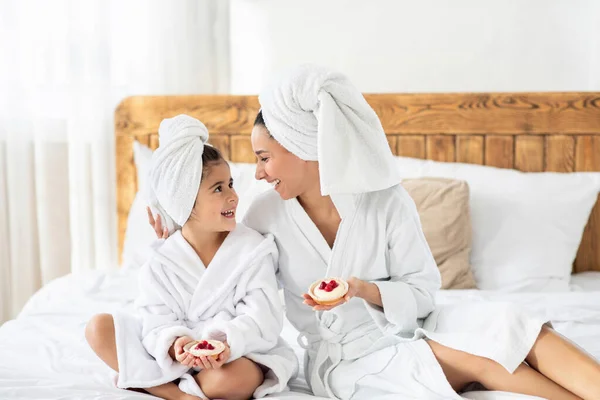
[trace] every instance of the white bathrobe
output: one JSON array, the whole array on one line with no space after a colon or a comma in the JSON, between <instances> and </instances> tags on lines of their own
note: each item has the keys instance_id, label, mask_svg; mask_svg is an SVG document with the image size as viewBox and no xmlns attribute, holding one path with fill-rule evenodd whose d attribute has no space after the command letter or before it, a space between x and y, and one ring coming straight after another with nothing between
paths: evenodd
<instances>
[{"instance_id":1,"label":"white bathrobe","mask_svg":"<svg viewBox=\"0 0 600 400\"><path fill-rule=\"evenodd\" d=\"M300 332L299 342L307 349L305 360L305 375L315 395L347 399L459 399L447 381L439 364L423 337L427 337L450 347L495 360L512 373L522 362L536 340L544 321L532 319L507 304L461 305L436 309L433 295L440 286L440 275L423 234L415 204L402 186L398 185L384 190L361 194L332 195L332 199L342 218L332 250L296 199L283 201L275 191L268 191L256 199L246 215L245 223L260 232L274 234L279 252L278 277L284 289L287 317ZM313 281L329 276L356 277L377 284L381 294L383 309L356 297L330 311L316 312L303 303L302 295Z\"/></svg>"},{"instance_id":2,"label":"white bathrobe","mask_svg":"<svg viewBox=\"0 0 600 400\"><path fill-rule=\"evenodd\" d=\"M155 386L181 378L180 387L185 392L203 397L203 393L191 375L189 368L172 359L167 352L178 336L186 335L196 339L210 339L227 340L231 350L230 362L244 356L268 368L264 382L255 392L255 398L286 389L288 381L297 373L298 361L293 351L280 337L283 321L283 310L278 293L275 271L277 252L272 236L265 237L241 224L226 237L207 269L179 230L165 240L158 240L151 249L153 254L140 271L140 294L136 302L139 314L118 313L114 315L116 343L119 369L117 386L140 388Z\"/></svg>"}]
</instances>

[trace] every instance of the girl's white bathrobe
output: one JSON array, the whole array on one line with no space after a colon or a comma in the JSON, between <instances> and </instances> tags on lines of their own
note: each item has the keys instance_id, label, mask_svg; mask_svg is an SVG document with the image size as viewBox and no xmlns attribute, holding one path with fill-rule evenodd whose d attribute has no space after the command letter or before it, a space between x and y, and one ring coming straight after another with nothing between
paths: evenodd
<instances>
[{"instance_id":1,"label":"girl's white bathrobe","mask_svg":"<svg viewBox=\"0 0 600 400\"><path fill-rule=\"evenodd\" d=\"M180 387L185 392L204 397L199 387L191 375L189 368L172 359L167 352L177 337L186 335L194 338L227 340L231 350L230 362L244 356L267 368L264 382L255 392L255 398L286 389L288 381L297 373L297 359L293 351L280 337L283 321L283 311L275 277L277 251L272 236L265 237L239 223L224 241L206 269L194 250L178 231L167 239L157 241L151 249L152 254L139 273L140 294L136 302L139 314L120 313L114 314L116 342L119 370L116 386L140 388L155 386L181 378Z\"/></svg>"},{"instance_id":2,"label":"girl's white bathrobe","mask_svg":"<svg viewBox=\"0 0 600 400\"><path fill-rule=\"evenodd\" d=\"M275 191L268 191L256 199L246 215L246 224L262 233L274 234L279 252L278 276L284 290L288 320L301 332L299 342L305 349L305 376L315 395L349 399L459 399L447 381L425 338L429 338L452 348L495 360L511 372L520 365L536 340L544 321L532 319L507 304L469 304L435 308L434 295L440 286L440 274L424 237L414 202L401 186L397 185L385 190L353 195L332 195L332 199L342 218L333 248L329 246L318 229L295 198L284 202ZM316 312L303 303L302 294L307 292L310 284L319 278L336 276L348 278L353 276L376 284L380 290L383 308L356 298L327 312Z\"/></svg>"}]
</instances>

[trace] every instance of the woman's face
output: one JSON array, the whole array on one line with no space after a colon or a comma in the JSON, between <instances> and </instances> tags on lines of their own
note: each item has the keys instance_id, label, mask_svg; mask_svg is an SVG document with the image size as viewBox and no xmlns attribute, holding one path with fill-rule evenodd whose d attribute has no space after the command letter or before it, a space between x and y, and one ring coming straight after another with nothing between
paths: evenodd
<instances>
[{"instance_id":1,"label":"woman's face","mask_svg":"<svg viewBox=\"0 0 600 400\"><path fill-rule=\"evenodd\" d=\"M272 184L282 199L287 200L301 195L316 184L319 185L318 166L317 162L309 161L304 161L288 151L269 135L268 131L264 125L258 125L253 128L251 136L251 141L253 149L257 158L257 164L255 178L258 180L265 180Z\"/></svg>"}]
</instances>

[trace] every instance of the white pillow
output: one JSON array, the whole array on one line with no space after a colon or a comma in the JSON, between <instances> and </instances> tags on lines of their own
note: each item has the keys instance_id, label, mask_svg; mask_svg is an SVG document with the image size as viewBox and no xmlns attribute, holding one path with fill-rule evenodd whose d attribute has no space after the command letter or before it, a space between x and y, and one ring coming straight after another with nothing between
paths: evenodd
<instances>
[{"instance_id":1,"label":"white pillow","mask_svg":"<svg viewBox=\"0 0 600 400\"><path fill-rule=\"evenodd\" d=\"M156 238L155 232L148 222L145 199L143 193L146 183L152 155L152 149L134 140L133 150L134 154L134 161L137 170L138 190L135 197L128 215L127 226L124 242L122 268L136 268L141 266L146 258L148 245ZM236 221L241 221L254 198L259 194L270 188L268 183L254 179L255 169L255 164L243 163L229 163L234 181L234 187L239 197L239 202L236 214Z\"/></svg>"},{"instance_id":2,"label":"white pillow","mask_svg":"<svg viewBox=\"0 0 600 400\"><path fill-rule=\"evenodd\" d=\"M600 271L586 271L578 273L572 275L570 285L571 291L600 291Z\"/></svg>"},{"instance_id":3,"label":"white pillow","mask_svg":"<svg viewBox=\"0 0 600 400\"><path fill-rule=\"evenodd\" d=\"M126 231L124 241L122 257L123 261L122 266L124 269L141 266L145 261L147 252L144 251L151 242L157 238L154 231L148 222L145 199L143 194L147 183L147 177L152 155L152 150L146 146L134 141L133 145L134 163L136 167L137 174L138 190L135 197L128 215Z\"/></svg>"},{"instance_id":4,"label":"white pillow","mask_svg":"<svg viewBox=\"0 0 600 400\"><path fill-rule=\"evenodd\" d=\"M572 266L590 213L600 190L600 173L525 173L513 170L468 164L439 162L401 157L396 157L402 179L431 176L465 180L469 185L473 237L471 263L478 288L486 290L525 291L568 291Z\"/></svg>"}]
</instances>

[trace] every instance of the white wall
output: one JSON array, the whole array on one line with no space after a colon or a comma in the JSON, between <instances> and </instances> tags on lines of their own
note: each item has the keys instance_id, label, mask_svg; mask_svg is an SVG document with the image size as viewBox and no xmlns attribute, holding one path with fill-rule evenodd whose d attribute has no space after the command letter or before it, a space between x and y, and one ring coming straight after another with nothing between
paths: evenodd
<instances>
[{"instance_id":1,"label":"white wall","mask_svg":"<svg viewBox=\"0 0 600 400\"><path fill-rule=\"evenodd\" d=\"M315 62L333 67L347 74L362 91L370 92L537 91L600 90L600 0L457 0L453 1L377 0L231 0L231 89L233 93L257 93L265 79L279 69L302 62Z\"/></svg>"}]
</instances>

